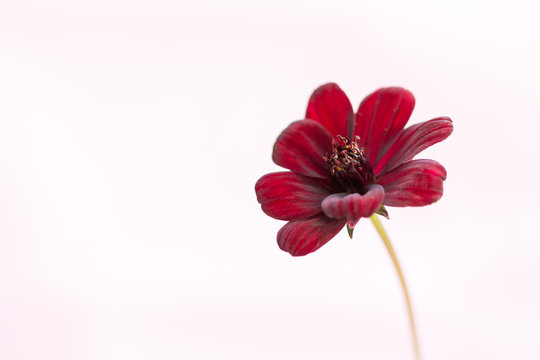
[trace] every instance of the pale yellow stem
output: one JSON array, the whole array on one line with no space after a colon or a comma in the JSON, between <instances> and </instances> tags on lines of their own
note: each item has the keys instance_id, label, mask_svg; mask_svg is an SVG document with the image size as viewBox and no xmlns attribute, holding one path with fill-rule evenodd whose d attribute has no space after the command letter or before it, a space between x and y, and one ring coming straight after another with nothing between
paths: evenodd
<instances>
[{"instance_id":1,"label":"pale yellow stem","mask_svg":"<svg viewBox=\"0 0 540 360\"><path fill-rule=\"evenodd\" d=\"M415 323L412 306L409 295L404 276L400 265L395 252L388 236L377 215L373 214L370 218L381 238L390 256L398 275L406 301L408 312L413 343L415 355L416 360L421 360L418 338L417 336Z\"/></svg>"}]
</instances>

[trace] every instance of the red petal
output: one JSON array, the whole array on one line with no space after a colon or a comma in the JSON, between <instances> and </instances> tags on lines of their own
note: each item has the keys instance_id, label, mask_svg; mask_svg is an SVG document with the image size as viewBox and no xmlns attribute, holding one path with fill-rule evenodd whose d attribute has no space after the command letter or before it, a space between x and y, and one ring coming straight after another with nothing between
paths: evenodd
<instances>
[{"instance_id":1,"label":"red petal","mask_svg":"<svg viewBox=\"0 0 540 360\"><path fill-rule=\"evenodd\" d=\"M275 143L272 156L275 163L303 175L312 177L325 178L329 177L326 161L322 158L332 150L332 137L324 127L318 123L312 120L303 120L294 122L281 133Z\"/></svg>"},{"instance_id":2,"label":"red petal","mask_svg":"<svg viewBox=\"0 0 540 360\"><path fill-rule=\"evenodd\" d=\"M412 160L401 165L377 179L377 183L384 187L385 193L383 204L386 205L399 207L410 206L423 206L428 205L440 199L443 193L443 182L446 178L446 172L443 166L433 160Z\"/></svg>"},{"instance_id":3,"label":"red petal","mask_svg":"<svg viewBox=\"0 0 540 360\"><path fill-rule=\"evenodd\" d=\"M378 158L379 153L383 151L387 145L391 144L395 138L404 127L408 120L414 108L415 102L413 94L405 89L397 87L389 87L380 89L366 97L360 105L356 116L356 120L353 135L359 135L362 145L366 150L369 163L374 164Z\"/></svg>"},{"instance_id":4,"label":"red petal","mask_svg":"<svg viewBox=\"0 0 540 360\"><path fill-rule=\"evenodd\" d=\"M337 220L331 219L322 214L311 218L292 221L288 223L280 229L277 235L278 244L282 250L289 252L292 256L303 256L315 251L325 244L335 236L342 229L347 220Z\"/></svg>"},{"instance_id":5,"label":"red petal","mask_svg":"<svg viewBox=\"0 0 540 360\"><path fill-rule=\"evenodd\" d=\"M385 193L383 187L379 185L369 185L366 194L362 195L358 193L349 194L347 193L339 193L330 195L323 200L321 205L324 214L333 219L346 219L354 224L362 217L369 217L380 207Z\"/></svg>"},{"instance_id":6,"label":"red petal","mask_svg":"<svg viewBox=\"0 0 540 360\"><path fill-rule=\"evenodd\" d=\"M321 207L322 200L332 192L330 182L325 180L311 178L291 172L282 172L276 173L268 174L259 179L255 186L258 201L261 205L264 212L271 217L282 220L295 220L310 217L318 214L322 212Z\"/></svg>"},{"instance_id":7,"label":"red petal","mask_svg":"<svg viewBox=\"0 0 540 360\"><path fill-rule=\"evenodd\" d=\"M311 119L316 121L325 127L334 137L338 135L349 136L354 119L354 114L352 106L348 98L338 85L334 83L328 83L317 88L312 95L309 101L306 116L307 119Z\"/></svg>"},{"instance_id":8,"label":"red petal","mask_svg":"<svg viewBox=\"0 0 540 360\"><path fill-rule=\"evenodd\" d=\"M402 132L388 150L377 163L374 168L374 172L377 177L380 174L391 170L403 163L409 160L422 151L430 146L446 139L453 132L453 125L451 119L447 117L441 117L408 127Z\"/></svg>"}]
</instances>

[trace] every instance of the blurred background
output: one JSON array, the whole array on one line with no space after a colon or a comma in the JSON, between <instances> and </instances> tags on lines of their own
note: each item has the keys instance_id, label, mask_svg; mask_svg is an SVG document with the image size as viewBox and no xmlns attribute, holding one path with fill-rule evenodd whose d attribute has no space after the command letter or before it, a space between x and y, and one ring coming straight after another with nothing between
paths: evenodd
<instances>
[{"instance_id":1,"label":"blurred background","mask_svg":"<svg viewBox=\"0 0 540 360\"><path fill-rule=\"evenodd\" d=\"M264 216L255 198L254 185L259 176L280 169L270 161L274 139L290 122L303 118L309 96L316 87L332 80L344 89L356 109L363 97L381 86L403 86L414 92L417 102L410 124L445 115L455 120L452 137L419 155L440 161L449 172L442 200L426 208L389 208L391 221L384 221L408 279L425 359L540 359L540 238L537 227L540 132L540 53L538 9L533 1L406 1L140 1L3 0L0 4L0 359L412 359L412 350L405 306L397 277L385 249L369 221L360 222L352 242L344 231L314 254L296 259L278 249L275 234L284 223Z\"/></svg>"}]
</instances>

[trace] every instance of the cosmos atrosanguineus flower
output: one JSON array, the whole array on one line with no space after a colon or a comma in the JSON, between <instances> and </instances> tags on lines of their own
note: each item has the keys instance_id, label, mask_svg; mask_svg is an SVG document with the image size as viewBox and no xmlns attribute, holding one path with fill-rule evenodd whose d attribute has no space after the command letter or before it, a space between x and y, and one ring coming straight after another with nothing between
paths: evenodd
<instances>
[{"instance_id":1,"label":"cosmos atrosanguineus flower","mask_svg":"<svg viewBox=\"0 0 540 360\"><path fill-rule=\"evenodd\" d=\"M404 128L413 110L415 103L414 95L406 89L393 87L379 89L364 99L355 114L348 98L338 85L330 83L317 88L310 98L305 119L294 122L281 133L275 143L272 156L275 163L291 171L268 174L259 179L255 187L257 199L265 213L273 218L289 221L278 231L277 238L280 248L295 256L306 255L318 249L329 241L347 224L350 236L357 222L376 213L388 216L385 206L425 206L439 200L443 193L443 182L447 176L444 167L434 160L412 160L416 155L428 147L447 138L453 130L452 121L447 117L440 117Z\"/></svg>"}]
</instances>

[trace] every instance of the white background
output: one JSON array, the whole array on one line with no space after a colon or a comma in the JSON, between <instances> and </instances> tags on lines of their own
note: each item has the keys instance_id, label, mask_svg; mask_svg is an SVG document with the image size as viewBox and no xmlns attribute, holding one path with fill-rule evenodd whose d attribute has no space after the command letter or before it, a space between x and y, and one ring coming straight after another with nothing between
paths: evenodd
<instances>
[{"instance_id":1,"label":"white background","mask_svg":"<svg viewBox=\"0 0 540 360\"><path fill-rule=\"evenodd\" d=\"M265 216L256 201L253 185L261 175L279 169L271 161L272 145L280 131L292 121L302 118L311 91L327 81L339 82L356 108L363 97L379 87L393 85L409 88L418 99L411 123L445 115L454 119L455 130L451 137L419 156L439 160L449 171L443 199L426 208L389 208L391 221L383 221L393 240L411 288L425 359L540 359L540 237L538 233L540 130L540 52L538 12L532 2L286 1L258 3L251 1L5 1L0 2L0 359L407 359L412 355L405 308L395 272L380 240L367 220L359 224L352 242L344 231L316 253L296 259L278 249L274 236L283 223Z\"/></svg>"}]
</instances>

